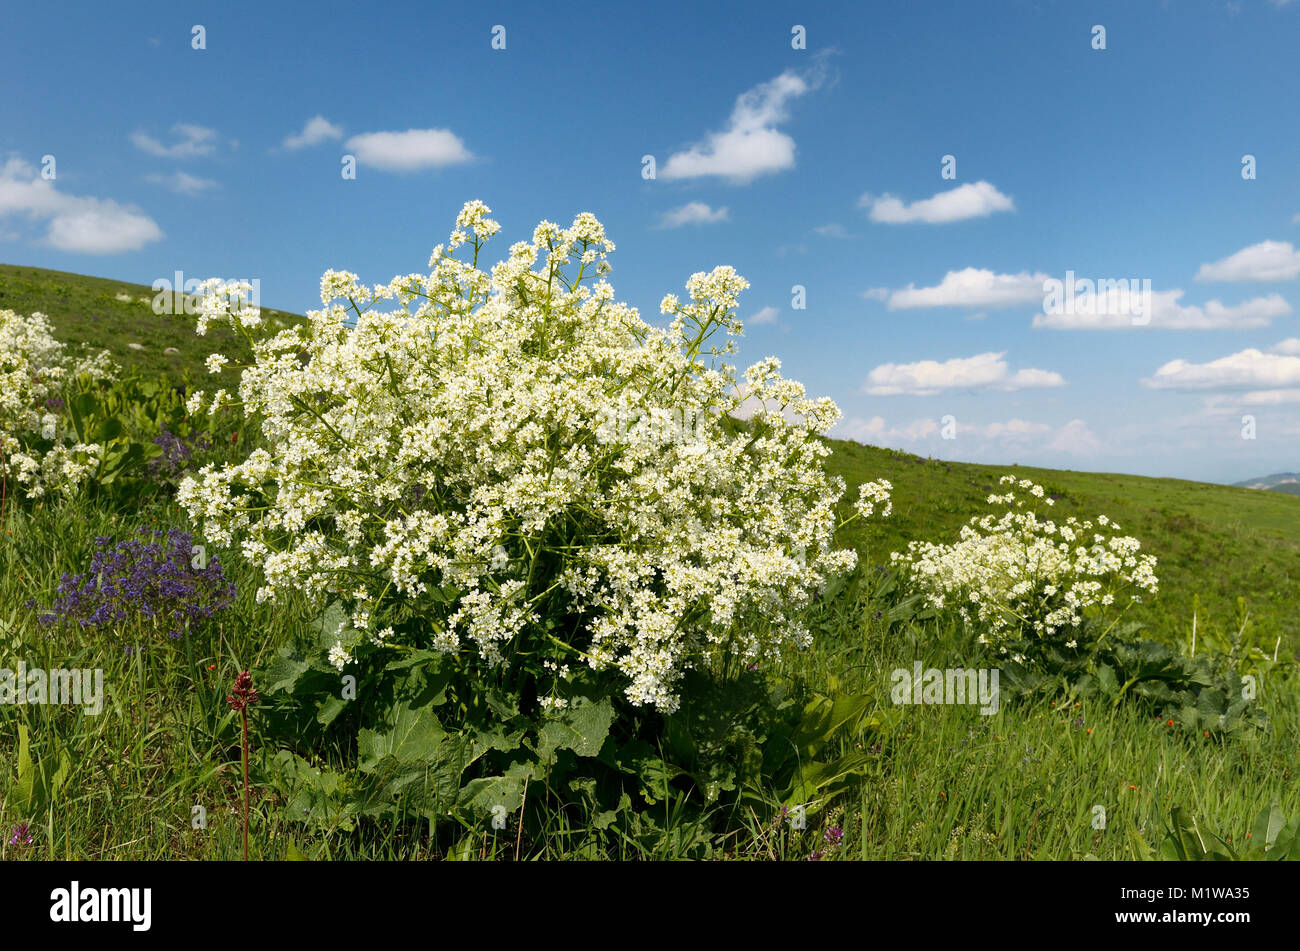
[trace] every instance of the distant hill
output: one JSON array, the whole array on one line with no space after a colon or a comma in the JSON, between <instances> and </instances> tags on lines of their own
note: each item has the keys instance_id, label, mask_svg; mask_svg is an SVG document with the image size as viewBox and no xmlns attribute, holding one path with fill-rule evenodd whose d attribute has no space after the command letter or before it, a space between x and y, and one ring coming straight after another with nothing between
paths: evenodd
<instances>
[{"instance_id":1,"label":"distant hill","mask_svg":"<svg viewBox=\"0 0 1300 951\"><path fill-rule=\"evenodd\" d=\"M1234 484L1241 487L1276 491L1300 495L1300 473L1279 473L1251 480L1241 482Z\"/></svg>"},{"instance_id":2,"label":"distant hill","mask_svg":"<svg viewBox=\"0 0 1300 951\"><path fill-rule=\"evenodd\" d=\"M161 371L177 385L188 379L204 388L237 385L237 375L231 368L214 378L207 373L203 360L214 350L242 363L251 357L243 340L226 326L212 326L204 338L194 333L195 317L185 316L181 305L177 316L155 314L151 305L158 293L149 286L32 267L0 264L0 308L27 314L40 311L51 321L57 338L72 348L85 341L93 350L108 349L114 360L128 370ZM263 307L263 320L290 323L304 319L300 316Z\"/></svg>"}]
</instances>

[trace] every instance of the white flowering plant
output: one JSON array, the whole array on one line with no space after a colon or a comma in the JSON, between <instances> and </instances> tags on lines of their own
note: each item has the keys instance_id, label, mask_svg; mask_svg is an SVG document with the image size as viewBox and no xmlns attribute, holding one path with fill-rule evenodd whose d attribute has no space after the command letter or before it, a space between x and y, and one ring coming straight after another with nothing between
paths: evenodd
<instances>
[{"instance_id":1,"label":"white flowering plant","mask_svg":"<svg viewBox=\"0 0 1300 951\"><path fill-rule=\"evenodd\" d=\"M1084 521L1073 516L1057 521L1045 516L1055 502L1039 484L1007 474L999 479L1006 492L988 496L988 504L1002 508L1001 513L972 517L953 544L912 541L905 552L892 552L891 560L930 609L954 612L966 628L976 633L979 644L988 645L1017 662L1039 660L1052 646L1087 656L1111 632L1129 606L1158 591L1155 556L1142 553L1139 539L1118 534L1121 528L1105 515Z\"/></svg>"},{"instance_id":2,"label":"white flowering plant","mask_svg":"<svg viewBox=\"0 0 1300 951\"><path fill-rule=\"evenodd\" d=\"M726 361L743 329L734 312L746 282L729 266L691 276L686 303L669 294L660 304L667 326L653 326L613 297L607 255L615 249L597 218L581 213L567 229L545 221L488 271L479 268L484 246L500 230L481 201L463 207L448 243L434 248L429 271L368 288L352 273L330 270L321 279L322 306L300 324L269 334L241 286L206 286L197 330L225 320L249 341L254 362L240 367L239 393L192 394L190 412L238 404L260 427L260 444L234 465L207 466L181 484L178 498L211 544L236 547L262 574L257 599L273 602L295 593L329 606L312 661L286 660L270 672L271 688L300 682L302 670L363 677L422 669L440 685L432 694L464 712L492 708L501 720L569 718L570 734L611 722L614 709L672 715L687 670L736 671L809 645L801 613L829 578L854 567L856 554L833 544L836 530L847 521L889 513L889 483L868 483L842 514L843 481L822 470L829 449L820 437L841 415L831 399L811 399L768 358L739 375ZM424 714L405 701L404 713L376 712L388 728ZM229 361L214 353L208 367L216 373ZM568 747L594 756L600 742ZM330 722L342 705L333 702L319 722Z\"/></svg>"},{"instance_id":3,"label":"white flowering plant","mask_svg":"<svg viewBox=\"0 0 1300 951\"><path fill-rule=\"evenodd\" d=\"M67 409L73 386L110 380L117 371L107 351L73 356L55 336L53 328L43 314L21 315L11 310L0 309L0 473L11 496L20 491L28 499L71 495L97 470L100 445L79 438Z\"/></svg>"}]
</instances>

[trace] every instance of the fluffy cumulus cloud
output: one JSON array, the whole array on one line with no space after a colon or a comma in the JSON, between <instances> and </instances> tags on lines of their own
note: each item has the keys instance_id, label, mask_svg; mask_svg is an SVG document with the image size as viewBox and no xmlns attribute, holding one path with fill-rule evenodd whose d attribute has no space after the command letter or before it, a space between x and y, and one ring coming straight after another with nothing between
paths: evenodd
<instances>
[{"instance_id":1,"label":"fluffy cumulus cloud","mask_svg":"<svg viewBox=\"0 0 1300 951\"><path fill-rule=\"evenodd\" d=\"M1022 369L1013 371L1003 358L1006 354L999 352L988 352L965 358L955 358L944 361L925 360L906 364L887 363L875 367L870 373L864 387L866 393L879 396L897 395L930 396L952 389L984 389L1007 391L1031 388L1064 386L1066 381L1059 373L1038 369Z\"/></svg>"},{"instance_id":2,"label":"fluffy cumulus cloud","mask_svg":"<svg viewBox=\"0 0 1300 951\"><path fill-rule=\"evenodd\" d=\"M302 131L288 136L283 140L282 147L288 150L295 150L320 144L326 141L341 139L343 134L341 127L330 122L318 114L307 121Z\"/></svg>"},{"instance_id":3,"label":"fluffy cumulus cloud","mask_svg":"<svg viewBox=\"0 0 1300 951\"><path fill-rule=\"evenodd\" d=\"M133 206L119 204L111 200L70 195L59 191L52 182L42 179L36 169L20 159L10 158L0 165L0 219L19 218L32 222L43 222L47 229L42 241L62 251L89 254L113 254L137 250L165 236L154 220Z\"/></svg>"},{"instance_id":4,"label":"fluffy cumulus cloud","mask_svg":"<svg viewBox=\"0 0 1300 951\"><path fill-rule=\"evenodd\" d=\"M865 194L859 199L859 205L867 210L871 221L890 224L915 223L946 223L987 216L998 212L1015 211L1013 200L986 180L962 185L934 196L907 204L897 197L887 194L876 196Z\"/></svg>"},{"instance_id":5,"label":"fluffy cumulus cloud","mask_svg":"<svg viewBox=\"0 0 1300 951\"><path fill-rule=\"evenodd\" d=\"M358 163L387 171L408 172L470 162L474 157L457 135L447 129L411 129L402 132L388 131L365 133L348 138L345 149L356 156Z\"/></svg>"},{"instance_id":6,"label":"fluffy cumulus cloud","mask_svg":"<svg viewBox=\"0 0 1300 951\"><path fill-rule=\"evenodd\" d=\"M182 171L178 171L168 175L158 174L152 174L145 176L145 180L152 183L161 185L178 194L196 195L218 186L216 181L192 175Z\"/></svg>"},{"instance_id":7,"label":"fluffy cumulus cloud","mask_svg":"<svg viewBox=\"0 0 1300 951\"><path fill-rule=\"evenodd\" d=\"M1294 280L1300 273L1300 253L1290 243L1269 240L1247 247L1218 261L1202 264L1195 278L1199 281L1235 281L1266 282Z\"/></svg>"},{"instance_id":8,"label":"fluffy cumulus cloud","mask_svg":"<svg viewBox=\"0 0 1300 951\"><path fill-rule=\"evenodd\" d=\"M1121 288L1094 295L1092 303L1084 307L1075 306L1073 314L1058 306L1052 313L1039 313L1033 319L1032 325L1037 328L1076 330L1165 329L1172 330L1256 329L1269 326L1275 318L1289 316L1292 307L1278 294L1252 298L1236 305L1225 305L1217 298L1200 305L1184 305L1179 302L1185 292L1181 289L1144 292ZM1085 300L1076 297L1076 304Z\"/></svg>"},{"instance_id":9,"label":"fluffy cumulus cloud","mask_svg":"<svg viewBox=\"0 0 1300 951\"><path fill-rule=\"evenodd\" d=\"M1271 348L1274 353L1300 356L1300 338L1288 338Z\"/></svg>"},{"instance_id":10,"label":"fluffy cumulus cloud","mask_svg":"<svg viewBox=\"0 0 1300 951\"><path fill-rule=\"evenodd\" d=\"M689 225L719 223L728 219L728 210L725 206L714 210L707 203L693 201L663 214L660 224L665 228L673 228Z\"/></svg>"},{"instance_id":11,"label":"fluffy cumulus cloud","mask_svg":"<svg viewBox=\"0 0 1300 951\"><path fill-rule=\"evenodd\" d=\"M1050 275L1039 273L998 274L990 270L968 267L959 271L948 271L939 285L919 288L912 284L897 290L875 289L865 292L866 297L886 300L890 310L903 309L953 307L976 309L1008 307L1032 302L1041 303L1044 297L1044 283L1050 279Z\"/></svg>"},{"instance_id":12,"label":"fluffy cumulus cloud","mask_svg":"<svg viewBox=\"0 0 1300 951\"><path fill-rule=\"evenodd\" d=\"M1093 455L1102 449L1101 442L1082 419L1075 419L1068 422L1053 434L1044 446L1047 450L1080 455Z\"/></svg>"},{"instance_id":13,"label":"fluffy cumulus cloud","mask_svg":"<svg viewBox=\"0 0 1300 951\"><path fill-rule=\"evenodd\" d=\"M1190 391L1205 390L1233 390L1274 391L1300 388L1300 356L1290 352L1291 340L1280 343L1273 353L1251 348L1205 363L1194 363L1181 359L1171 361L1158 368L1152 376L1142 381L1145 386L1152 388ZM1259 402L1267 402L1269 397L1255 397Z\"/></svg>"},{"instance_id":14,"label":"fluffy cumulus cloud","mask_svg":"<svg viewBox=\"0 0 1300 951\"><path fill-rule=\"evenodd\" d=\"M166 145L158 139L142 131L131 133L130 140L140 150L157 157L179 159L203 157L216 151L218 138L216 130L190 123L176 123L171 130L176 141Z\"/></svg>"},{"instance_id":15,"label":"fluffy cumulus cloud","mask_svg":"<svg viewBox=\"0 0 1300 951\"><path fill-rule=\"evenodd\" d=\"M818 88L825 81L825 71L819 66L807 71L790 70L739 95L725 129L710 134L702 141L671 155L659 170L659 177L668 180L720 177L737 184L745 184L760 176L794 168L796 145L792 137L776 127L789 119L789 107L793 101Z\"/></svg>"}]
</instances>

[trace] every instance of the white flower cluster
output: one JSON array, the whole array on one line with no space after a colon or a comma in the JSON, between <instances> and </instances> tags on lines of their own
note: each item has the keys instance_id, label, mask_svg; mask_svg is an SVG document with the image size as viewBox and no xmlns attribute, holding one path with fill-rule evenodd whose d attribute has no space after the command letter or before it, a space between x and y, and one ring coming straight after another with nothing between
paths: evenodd
<instances>
[{"instance_id":1,"label":"white flower cluster","mask_svg":"<svg viewBox=\"0 0 1300 951\"><path fill-rule=\"evenodd\" d=\"M735 348L708 343L716 329L738 336L737 294L749 285L729 266L689 278L689 304L665 297L666 328L653 327L612 297L606 255L615 248L594 216L582 213L567 230L545 221L488 273L436 247L430 272L367 288L351 273L329 270L321 280L323 308L302 324L253 341L255 363L243 370L238 396L260 421L266 446L235 465L205 469L182 485L179 498L212 542L237 545L265 574L260 600L284 590L351 592L360 582L377 595L352 602L353 614L376 626L407 598L448 598L445 607L425 618L424 640L445 651L471 651L488 664L508 663L542 646L563 645L565 659L622 672L631 701L669 711L677 707L675 686L684 668L718 652L768 658L811 640L797 617L828 574L852 568L856 553L831 546L843 481L825 475L823 433L840 415L831 400L805 400L802 385L780 378L775 359L750 369L748 395L764 403L745 430L731 436L724 420L738 405L735 368L716 359ZM463 209L449 246L470 245L476 263L483 243L500 229L481 202ZM379 639L356 623L332 654L336 664L348 664L358 648L401 642L401 632ZM666 415L692 421L691 439L681 439L674 426L647 426L611 436L610 420ZM887 482L865 486L854 519L889 504ZM396 303L389 313L372 309L381 299Z\"/></svg>"},{"instance_id":2,"label":"white flower cluster","mask_svg":"<svg viewBox=\"0 0 1300 951\"><path fill-rule=\"evenodd\" d=\"M913 587L923 593L930 608L954 608L965 623L979 627L979 642L997 644L1012 636L1047 636L1079 627L1088 608L1109 609L1121 598L1140 603L1142 592L1157 593L1156 557L1139 553L1141 543L1133 537L1097 533L1093 521L1070 517L1061 523L1042 518L1028 507L1018 490L1051 506L1053 502L1037 484L1008 475L999 481L1009 489L1004 495L989 495L988 504L1008 506L1003 514L971 518L955 544L910 543L906 553L891 553L891 561L905 570ZM1104 515L1096 518L1096 525L1115 533L1120 527Z\"/></svg>"},{"instance_id":3,"label":"white flower cluster","mask_svg":"<svg viewBox=\"0 0 1300 951\"><path fill-rule=\"evenodd\" d=\"M64 385L85 375L94 380L109 380L116 371L106 350L92 356L74 357L66 353L64 345L53 336L53 329L41 312L26 317L9 310L0 310L0 472L11 486L20 486L28 498L39 498L51 493L70 493L96 468L99 445L79 442L62 409L67 394Z\"/></svg>"}]
</instances>

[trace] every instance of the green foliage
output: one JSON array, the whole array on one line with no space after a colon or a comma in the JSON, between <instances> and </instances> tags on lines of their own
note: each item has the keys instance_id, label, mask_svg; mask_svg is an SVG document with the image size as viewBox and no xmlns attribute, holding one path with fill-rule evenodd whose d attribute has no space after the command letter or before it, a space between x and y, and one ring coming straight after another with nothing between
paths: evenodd
<instances>
[{"instance_id":1,"label":"green foliage","mask_svg":"<svg viewBox=\"0 0 1300 951\"><path fill-rule=\"evenodd\" d=\"M18 736L18 748L16 764L16 776L6 799L6 808L13 810L20 815L33 816L41 814L58 800L60 791L65 784L72 768L72 761L68 750L56 739L49 746L38 762L31 757L29 731L26 724L19 724L17 728Z\"/></svg>"},{"instance_id":2,"label":"green foliage","mask_svg":"<svg viewBox=\"0 0 1300 951\"><path fill-rule=\"evenodd\" d=\"M465 830L497 828L531 801L534 809L518 821L534 831L546 821L541 805L579 808L591 814L591 832L632 834L667 804L716 836L728 830L703 818L736 814L736 808L802 807L812 817L861 779L870 758L860 751L838 752L840 742L860 738L890 719L875 713L876 699L868 695L798 697L794 684L752 671L730 676L695 669L683 684L683 705L670 716L637 715L586 671L576 674L565 708L547 710L528 696L468 682L458 659L449 655L418 649L358 677L354 687L327 662L326 652L343 611L332 603L315 622L316 643L306 652L282 649L255 680L263 685L262 734L287 748L263 749L258 775L286 804L285 818L323 830L354 831L363 820L426 821L431 828L454 824ZM332 739L342 755L328 756ZM704 848L707 836L690 846Z\"/></svg>"},{"instance_id":3,"label":"green foliage","mask_svg":"<svg viewBox=\"0 0 1300 951\"><path fill-rule=\"evenodd\" d=\"M1268 718L1245 688L1241 674L1224 656L1206 651L1194 659L1165 644L1136 636L1141 627L1134 622L1116 629L1098 645L1093 622L1086 622L1077 649L1069 649L1058 643L1049 642L1033 666L999 658L1000 688L1008 697L1059 696L1104 700L1112 705L1127 701L1194 734L1225 735L1244 730L1268 728Z\"/></svg>"},{"instance_id":4,"label":"green foliage","mask_svg":"<svg viewBox=\"0 0 1300 951\"><path fill-rule=\"evenodd\" d=\"M1236 845L1215 833L1203 830L1197 819L1181 806L1173 807L1165 838L1160 849L1160 858L1183 861L1221 861L1300 860L1300 816L1287 820L1278 802L1274 802L1259 813L1245 842Z\"/></svg>"},{"instance_id":5,"label":"green foliage","mask_svg":"<svg viewBox=\"0 0 1300 951\"><path fill-rule=\"evenodd\" d=\"M231 444L249 431L242 419L229 413L188 415L182 387L172 386L165 377L130 372L107 384L82 381L69 391L65 409L79 440L100 445L96 469L89 480L90 492L122 507L140 504L145 499L173 491L183 474L207 462L228 459ZM165 448L156 441L164 432L173 435L195 451L194 457L177 466L158 466Z\"/></svg>"}]
</instances>

